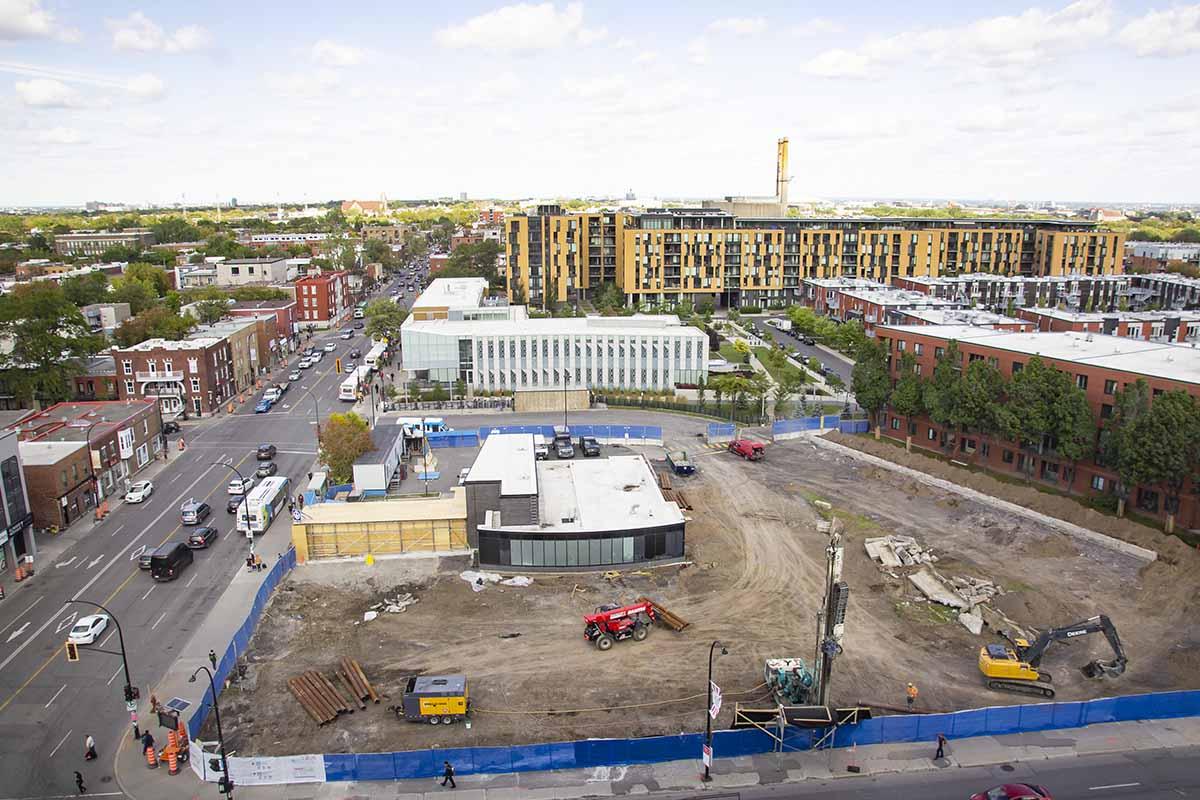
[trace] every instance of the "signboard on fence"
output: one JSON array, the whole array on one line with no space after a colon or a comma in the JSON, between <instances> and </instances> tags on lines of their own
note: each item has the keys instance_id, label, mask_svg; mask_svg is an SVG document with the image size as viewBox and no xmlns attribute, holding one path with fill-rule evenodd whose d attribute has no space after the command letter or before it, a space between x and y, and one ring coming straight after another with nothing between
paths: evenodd
<instances>
[{"instance_id":1,"label":"signboard on fence","mask_svg":"<svg viewBox=\"0 0 1200 800\"><path fill-rule=\"evenodd\" d=\"M273 757L237 757L229 758L229 770L236 786L265 785L299 783L323 783L326 779L324 760L323 755L304 755Z\"/></svg>"}]
</instances>

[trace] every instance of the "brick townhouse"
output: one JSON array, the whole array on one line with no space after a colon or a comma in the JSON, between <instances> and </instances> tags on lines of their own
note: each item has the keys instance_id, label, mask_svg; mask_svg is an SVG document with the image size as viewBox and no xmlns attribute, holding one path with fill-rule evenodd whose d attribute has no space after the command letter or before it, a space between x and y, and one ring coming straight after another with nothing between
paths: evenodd
<instances>
[{"instance_id":1,"label":"brick townhouse","mask_svg":"<svg viewBox=\"0 0 1200 800\"><path fill-rule=\"evenodd\" d=\"M157 404L148 398L114 401L61 403L28 415L7 427L17 432L22 449L30 444L65 443L82 443L91 453L91 468L87 477L99 499L123 494L131 480L163 452L162 417ZM39 485L57 482L58 493L54 498L61 508L64 501L73 506L71 520L80 514L82 468L77 469L75 451L65 448L43 448L46 453L37 453L39 447L29 451L37 454L35 474L47 467L54 474L39 477ZM43 518L53 518L53 512L44 508L40 511ZM52 490L44 489L43 497L50 494ZM82 500L83 509L92 507Z\"/></svg>"},{"instance_id":2,"label":"brick townhouse","mask_svg":"<svg viewBox=\"0 0 1200 800\"><path fill-rule=\"evenodd\" d=\"M93 470L87 443L83 441L23 441L18 443L34 527L42 529L65 529L78 519L87 515L96 504Z\"/></svg>"},{"instance_id":3,"label":"brick townhouse","mask_svg":"<svg viewBox=\"0 0 1200 800\"><path fill-rule=\"evenodd\" d=\"M233 353L228 338L210 336L179 340L150 339L128 348L115 348L111 351L116 363L119 395L122 400L137 399L156 399L160 404L164 418L189 415L204 416L217 412L224 402L235 395Z\"/></svg>"},{"instance_id":4,"label":"brick townhouse","mask_svg":"<svg viewBox=\"0 0 1200 800\"><path fill-rule=\"evenodd\" d=\"M1190 344L1200 341L1200 311L1162 311L1097 313L1075 312L1051 308L1022 308L1017 311L1018 316L1035 324L1037 330L1045 332L1065 332L1094 333L1154 341Z\"/></svg>"},{"instance_id":5,"label":"brick townhouse","mask_svg":"<svg viewBox=\"0 0 1200 800\"><path fill-rule=\"evenodd\" d=\"M234 317L255 317L267 314L274 314L276 321L276 327L277 335L282 338L291 338L296 334L297 314L297 304L295 299L286 299L282 300L240 301L230 305L227 310L227 314Z\"/></svg>"},{"instance_id":6,"label":"brick townhouse","mask_svg":"<svg viewBox=\"0 0 1200 800\"><path fill-rule=\"evenodd\" d=\"M227 319L211 325L201 325L187 338L196 339L224 338L229 343L233 366L233 390L237 392L247 391L254 387L255 380L271 368L281 358L274 315L260 315L256 317Z\"/></svg>"},{"instance_id":7,"label":"brick townhouse","mask_svg":"<svg viewBox=\"0 0 1200 800\"><path fill-rule=\"evenodd\" d=\"M294 282L299 324L303 327L312 326L319 328L326 328L336 324L347 314L351 304L348 280L348 274L344 270L309 275Z\"/></svg>"},{"instance_id":8,"label":"brick townhouse","mask_svg":"<svg viewBox=\"0 0 1200 800\"><path fill-rule=\"evenodd\" d=\"M898 379L902 353L909 352L916 357L918 374L927 379L951 340L956 342L965 367L973 360L985 359L1009 379L1036 355L1047 365L1067 373L1086 394L1096 422L1097 443L1104 421L1112 416L1116 392L1143 378L1154 396L1178 389L1200 398L1200 354L1190 346L1124 337L1067 332L1055 333L1018 333L957 325L940 326L881 326L875 333L888 349L892 379ZM1106 493L1114 491L1116 474L1090 457L1074 465L1057 456L1050 445L1040 454L1021 449L997 435L986 435L970 432L958 438L953 457L968 460L1000 472L1031 473L1036 481L1079 495ZM923 417L904 419L888 410L882 432L901 441L910 435L914 445L943 453L951 434ZM1158 486L1138 486L1130 493L1129 504L1141 513L1162 518L1167 517L1166 498ZM1180 524L1190 529L1200 528L1200 481L1184 490L1177 518Z\"/></svg>"}]
</instances>

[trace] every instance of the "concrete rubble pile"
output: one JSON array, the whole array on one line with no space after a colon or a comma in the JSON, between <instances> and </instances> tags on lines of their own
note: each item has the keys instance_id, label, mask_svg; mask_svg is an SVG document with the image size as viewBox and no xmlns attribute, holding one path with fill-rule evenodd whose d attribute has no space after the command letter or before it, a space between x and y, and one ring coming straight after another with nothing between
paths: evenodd
<instances>
[{"instance_id":1,"label":"concrete rubble pile","mask_svg":"<svg viewBox=\"0 0 1200 800\"><path fill-rule=\"evenodd\" d=\"M901 535L884 536L864 539L864 545L868 555L876 562L885 567L912 566L920 564L936 563L938 559L931 550L920 545L914 537Z\"/></svg>"}]
</instances>

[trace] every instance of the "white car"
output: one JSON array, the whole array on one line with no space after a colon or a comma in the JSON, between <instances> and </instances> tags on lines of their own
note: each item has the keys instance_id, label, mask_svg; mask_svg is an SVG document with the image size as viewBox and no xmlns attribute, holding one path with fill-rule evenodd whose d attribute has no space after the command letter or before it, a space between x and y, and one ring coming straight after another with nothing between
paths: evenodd
<instances>
[{"instance_id":1,"label":"white car","mask_svg":"<svg viewBox=\"0 0 1200 800\"><path fill-rule=\"evenodd\" d=\"M80 645L93 644L106 629L110 618L105 614L96 614L79 618L69 634L68 641Z\"/></svg>"},{"instance_id":2,"label":"white car","mask_svg":"<svg viewBox=\"0 0 1200 800\"><path fill-rule=\"evenodd\" d=\"M245 495L254 485L254 480L250 478L243 479L235 478L228 483L227 491L229 495Z\"/></svg>"},{"instance_id":3,"label":"white car","mask_svg":"<svg viewBox=\"0 0 1200 800\"><path fill-rule=\"evenodd\" d=\"M151 496L154 488L151 481L146 480L132 483L129 487L124 499L128 503L141 503Z\"/></svg>"},{"instance_id":4,"label":"white car","mask_svg":"<svg viewBox=\"0 0 1200 800\"><path fill-rule=\"evenodd\" d=\"M458 485L462 486L466 484L465 483L469 475L470 469L469 467L464 467L460 472L458 476Z\"/></svg>"},{"instance_id":5,"label":"white car","mask_svg":"<svg viewBox=\"0 0 1200 800\"><path fill-rule=\"evenodd\" d=\"M312 362L309 358L305 358L300 360L297 366L301 370L307 369L312 366Z\"/></svg>"},{"instance_id":6,"label":"white car","mask_svg":"<svg viewBox=\"0 0 1200 800\"><path fill-rule=\"evenodd\" d=\"M344 374L353 374L357 368L356 364L353 362L348 362L344 368Z\"/></svg>"},{"instance_id":7,"label":"white car","mask_svg":"<svg viewBox=\"0 0 1200 800\"><path fill-rule=\"evenodd\" d=\"M302 376L300 370L294 370L288 375L289 381L296 381L300 380Z\"/></svg>"},{"instance_id":8,"label":"white car","mask_svg":"<svg viewBox=\"0 0 1200 800\"><path fill-rule=\"evenodd\" d=\"M314 365L318 363L322 360L324 353L318 350L311 356L309 358L311 364Z\"/></svg>"},{"instance_id":9,"label":"white car","mask_svg":"<svg viewBox=\"0 0 1200 800\"><path fill-rule=\"evenodd\" d=\"M335 352L337 348L337 344L330 342L324 345L324 352Z\"/></svg>"}]
</instances>

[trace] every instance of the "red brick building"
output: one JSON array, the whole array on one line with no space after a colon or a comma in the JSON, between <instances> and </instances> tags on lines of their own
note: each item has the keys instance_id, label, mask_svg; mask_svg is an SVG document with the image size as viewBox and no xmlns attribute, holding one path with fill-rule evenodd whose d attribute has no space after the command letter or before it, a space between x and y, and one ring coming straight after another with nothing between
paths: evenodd
<instances>
[{"instance_id":1,"label":"red brick building","mask_svg":"<svg viewBox=\"0 0 1200 800\"><path fill-rule=\"evenodd\" d=\"M478 212L477 222L486 225L502 225L505 218L505 214L503 210L492 208L482 209Z\"/></svg>"},{"instance_id":2,"label":"red brick building","mask_svg":"<svg viewBox=\"0 0 1200 800\"><path fill-rule=\"evenodd\" d=\"M453 252L460 246L478 244L484 240L482 233L470 232L459 232L452 236L450 242L450 251Z\"/></svg>"},{"instance_id":3,"label":"red brick building","mask_svg":"<svg viewBox=\"0 0 1200 800\"><path fill-rule=\"evenodd\" d=\"M350 311L351 301L347 272L335 271L312 275L296 280L294 284L297 307L297 321L303 327L311 325L319 328L330 327L342 319Z\"/></svg>"},{"instance_id":4,"label":"red brick building","mask_svg":"<svg viewBox=\"0 0 1200 800\"><path fill-rule=\"evenodd\" d=\"M1200 311L1087 313L1041 308L1022 308L1017 310L1018 316L1033 323L1038 331L1049 332L1063 332L1096 333L1152 341L1189 344L1200 341Z\"/></svg>"},{"instance_id":5,"label":"red brick building","mask_svg":"<svg viewBox=\"0 0 1200 800\"><path fill-rule=\"evenodd\" d=\"M291 337L296 333L297 315L297 303L295 299L282 300L240 301L229 306L227 313L234 317L255 317L272 313L275 317L276 331L280 337Z\"/></svg>"},{"instance_id":6,"label":"red brick building","mask_svg":"<svg viewBox=\"0 0 1200 800\"><path fill-rule=\"evenodd\" d=\"M985 359L1009 379L1034 357L1072 377L1076 385L1084 390L1095 417L1097 441L1105 420L1112 416L1115 393L1143 378L1154 395L1180 389L1200 399L1200 355L1191 346L1096 334L1058 333L1017 333L963 326L881 326L875 333L888 349L892 379L898 379L901 356L905 351L915 355L918 374L927 379L951 340L956 342L965 366L974 360ZM1031 473L1034 480L1078 495L1113 492L1117 475L1091 458L1072 465L1047 448L1040 454L1019 448L1015 443L996 436L967 433L958 437L953 456L1000 472ZM952 433L923 418L903 419L888 411L882 432L902 440L911 435L914 446L945 453ZM1137 486L1129 496L1130 507L1144 514L1166 518L1165 497L1159 486ZM1200 494L1184 491L1176 520L1186 528L1200 528Z\"/></svg>"},{"instance_id":7,"label":"red brick building","mask_svg":"<svg viewBox=\"0 0 1200 800\"><path fill-rule=\"evenodd\" d=\"M434 253L429 255L429 271L430 275L434 274L442 269L447 265L450 256L448 254Z\"/></svg>"},{"instance_id":8,"label":"red brick building","mask_svg":"<svg viewBox=\"0 0 1200 800\"><path fill-rule=\"evenodd\" d=\"M181 415L207 416L218 411L222 404L235 394L233 351L227 338L220 337L201 337L184 340L151 339L125 349L114 347L111 352L115 360L119 393L122 400L153 399L161 404L163 417L172 418Z\"/></svg>"}]
</instances>

